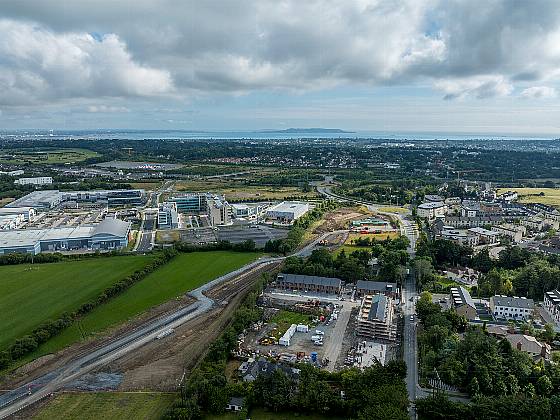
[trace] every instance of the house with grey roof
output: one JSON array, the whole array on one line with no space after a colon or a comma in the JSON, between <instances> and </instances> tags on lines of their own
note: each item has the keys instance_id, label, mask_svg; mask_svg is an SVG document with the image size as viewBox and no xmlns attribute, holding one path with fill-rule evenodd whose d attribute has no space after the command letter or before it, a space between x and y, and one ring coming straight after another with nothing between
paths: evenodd
<instances>
[{"instance_id":1,"label":"house with grey roof","mask_svg":"<svg viewBox=\"0 0 560 420\"><path fill-rule=\"evenodd\" d=\"M362 280L358 280L356 284L356 297L361 297L368 294L372 295L375 294L382 294L390 297L394 299L398 297L398 288L396 283L384 282Z\"/></svg>"},{"instance_id":2,"label":"house with grey roof","mask_svg":"<svg viewBox=\"0 0 560 420\"><path fill-rule=\"evenodd\" d=\"M457 287L450 287L450 297L451 307L460 315L464 316L468 320L474 320L477 316L477 312L475 304L469 292L464 287L461 286Z\"/></svg>"},{"instance_id":3,"label":"house with grey roof","mask_svg":"<svg viewBox=\"0 0 560 420\"><path fill-rule=\"evenodd\" d=\"M265 357L260 357L258 360L250 359L244 365L240 366L239 371L244 382L252 382L256 380L258 376L263 375L266 377L272 375L277 370L281 370L290 378L295 380L299 379L300 370L281 363L271 363Z\"/></svg>"},{"instance_id":4,"label":"house with grey roof","mask_svg":"<svg viewBox=\"0 0 560 420\"><path fill-rule=\"evenodd\" d=\"M534 308L534 304L533 300L525 297L519 297L513 296L513 297L501 295L496 295L490 298L490 309L495 318L499 318L509 320L525 320L531 317Z\"/></svg>"},{"instance_id":5,"label":"house with grey roof","mask_svg":"<svg viewBox=\"0 0 560 420\"><path fill-rule=\"evenodd\" d=\"M342 281L337 278L333 278L317 276L312 276L280 273L277 277L275 286L281 289L330 294L340 294L342 286Z\"/></svg>"}]
</instances>

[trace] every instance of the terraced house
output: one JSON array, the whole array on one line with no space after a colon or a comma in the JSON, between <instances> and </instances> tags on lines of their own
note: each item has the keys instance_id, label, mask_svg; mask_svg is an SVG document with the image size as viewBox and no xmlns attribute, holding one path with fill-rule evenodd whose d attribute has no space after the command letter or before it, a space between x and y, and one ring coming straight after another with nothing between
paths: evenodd
<instances>
[{"instance_id":1,"label":"terraced house","mask_svg":"<svg viewBox=\"0 0 560 420\"><path fill-rule=\"evenodd\" d=\"M331 294L340 294L342 286L342 281L337 278L322 277L280 273L277 277L276 282L276 286L281 289Z\"/></svg>"}]
</instances>

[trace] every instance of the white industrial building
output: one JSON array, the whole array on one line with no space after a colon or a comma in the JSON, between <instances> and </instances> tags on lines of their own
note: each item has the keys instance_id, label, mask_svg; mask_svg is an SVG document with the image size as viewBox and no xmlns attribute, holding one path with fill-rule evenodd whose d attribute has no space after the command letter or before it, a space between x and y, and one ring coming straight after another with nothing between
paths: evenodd
<instances>
[{"instance_id":1,"label":"white industrial building","mask_svg":"<svg viewBox=\"0 0 560 420\"><path fill-rule=\"evenodd\" d=\"M42 252L55 252L77 250L113 250L127 247L131 223L111 218L106 218L97 225L87 226L40 229L25 229L0 231L0 255L12 253L21 253L38 254Z\"/></svg>"},{"instance_id":2,"label":"white industrial building","mask_svg":"<svg viewBox=\"0 0 560 420\"><path fill-rule=\"evenodd\" d=\"M24 174L24 170L15 170L13 171L7 171L9 172L4 171L0 171L0 174L4 175L13 176L19 176Z\"/></svg>"},{"instance_id":3,"label":"white industrial building","mask_svg":"<svg viewBox=\"0 0 560 420\"><path fill-rule=\"evenodd\" d=\"M25 221L33 221L36 215L35 209L31 207L17 207L13 208L9 207L0 208L0 216L17 215L22 215Z\"/></svg>"},{"instance_id":4,"label":"white industrial building","mask_svg":"<svg viewBox=\"0 0 560 420\"><path fill-rule=\"evenodd\" d=\"M15 184L24 185L46 185L54 183L52 177L34 177L32 178L20 178L14 181Z\"/></svg>"},{"instance_id":5,"label":"white industrial building","mask_svg":"<svg viewBox=\"0 0 560 420\"><path fill-rule=\"evenodd\" d=\"M493 315L497 318L520 320L525 320L531 317L534 307L534 303L532 299L521 297L512 297L501 295L496 295L490 298L490 309Z\"/></svg>"},{"instance_id":6,"label":"white industrial building","mask_svg":"<svg viewBox=\"0 0 560 420\"><path fill-rule=\"evenodd\" d=\"M444 217L447 212L447 205L443 202L427 202L420 204L417 208L417 213L418 217L427 219L432 220L438 217Z\"/></svg>"},{"instance_id":7,"label":"white industrial building","mask_svg":"<svg viewBox=\"0 0 560 420\"><path fill-rule=\"evenodd\" d=\"M310 208L308 203L302 202L283 201L267 209L266 214L266 218L279 223L283 223L290 224L304 215L308 212Z\"/></svg>"},{"instance_id":8,"label":"white industrial building","mask_svg":"<svg viewBox=\"0 0 560 420\"><path fill-rule=\"evenodd\" d=\"M0 230L16 229L22 225L25 221L23 214L8 214L6 215L0 215Z\"/></svg>"}]
</instances>

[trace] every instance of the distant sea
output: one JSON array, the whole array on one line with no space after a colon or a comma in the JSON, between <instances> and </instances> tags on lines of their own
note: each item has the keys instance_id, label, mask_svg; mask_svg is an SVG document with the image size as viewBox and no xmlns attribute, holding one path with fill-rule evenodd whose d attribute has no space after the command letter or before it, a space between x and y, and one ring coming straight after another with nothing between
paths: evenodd
<instances>
[{"instance_id":1,"label":"distant sea","mask_svg":"<svg viewBox=\"0 0 560 420\"><path fill-rule=\"evenodd\" d=\"M299 138L336 139L375 139L419 141L424 140L550 140L559 138L559 135L508 135L461 133L423 132L402 132L370 131L345 131L333 129L293 129L276 131L272 130L240 131L200 131L178 130L138 130L99 129L91 130L0 130L0 137L7 138L32 139L43 139L47 138L60 139L131 139L135 140L150 139L295 139Z\"/></svg>"}]
</instances>

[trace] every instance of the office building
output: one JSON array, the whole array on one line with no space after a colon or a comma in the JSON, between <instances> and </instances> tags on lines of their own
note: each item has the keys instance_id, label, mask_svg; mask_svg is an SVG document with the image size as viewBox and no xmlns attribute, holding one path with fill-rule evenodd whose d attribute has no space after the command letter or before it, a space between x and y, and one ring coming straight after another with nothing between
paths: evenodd
<instances>
[{"instance_id":1,"label":"office building","mask_svg":"<svg viewBox=\"0 0 560 420\"><path fill-rule=\"evenodd\" d=\"M106 202L109 207L124 206L124 205L137 206L142 205L145 200L145 191L141 189L133 189L129 190L107 190L73 191L63 192L56 190L46 190L34 191L6 205L5 208L32 208L36 210L50 210L55 208L64 202L81 202L79 203L89 202L93 203L98 202Z\"/></svg>"},{"instance_id":2,"label":"office building","mask_svg":"<svg viewBox=\"0 0 560 420\"><path fill-rule=\"evenodd\" d=\"M252 219L257 217L262 212L264 207L262 205L254 204L256 205L238 204L231 204L231 210L233 217L238 218Z\"/></svg>"},{"instance_id":3,"label":"office building","mask_svg":"<svg viewBox=\"0 0 560 420\"><path fill-rule=\"evenodd\" d=\"M15 184L22 185L46 185L54 183L52 177L34 177L32 178L20 178L14 181Z\"/></svg>"},{"instance_id":4,"label":"office building","mask_svg":"<svg viewBox=\"0 0 560 420\"><path fill-rule=\"evenodd\" d=\"M231 223L231 215L230 206L223 195L219 195L208 193L187 193L174 196L169 199L169 202L172 202L176 204L176 210L181 213L188 214L207 214L210 226L226 225Z\"/></svg>"},{"instance_id":5,"label":"office building","mask_svg":"<svg viewBox=\"0 0 560 420\"><path fill-rule=\"evenodd\" d=\"M160 204L158 210L158 215L157 222L158 228L163 229L177 229L179 226L177 207L175 202L165 202Z\"/></svg>"}]
</instances>

